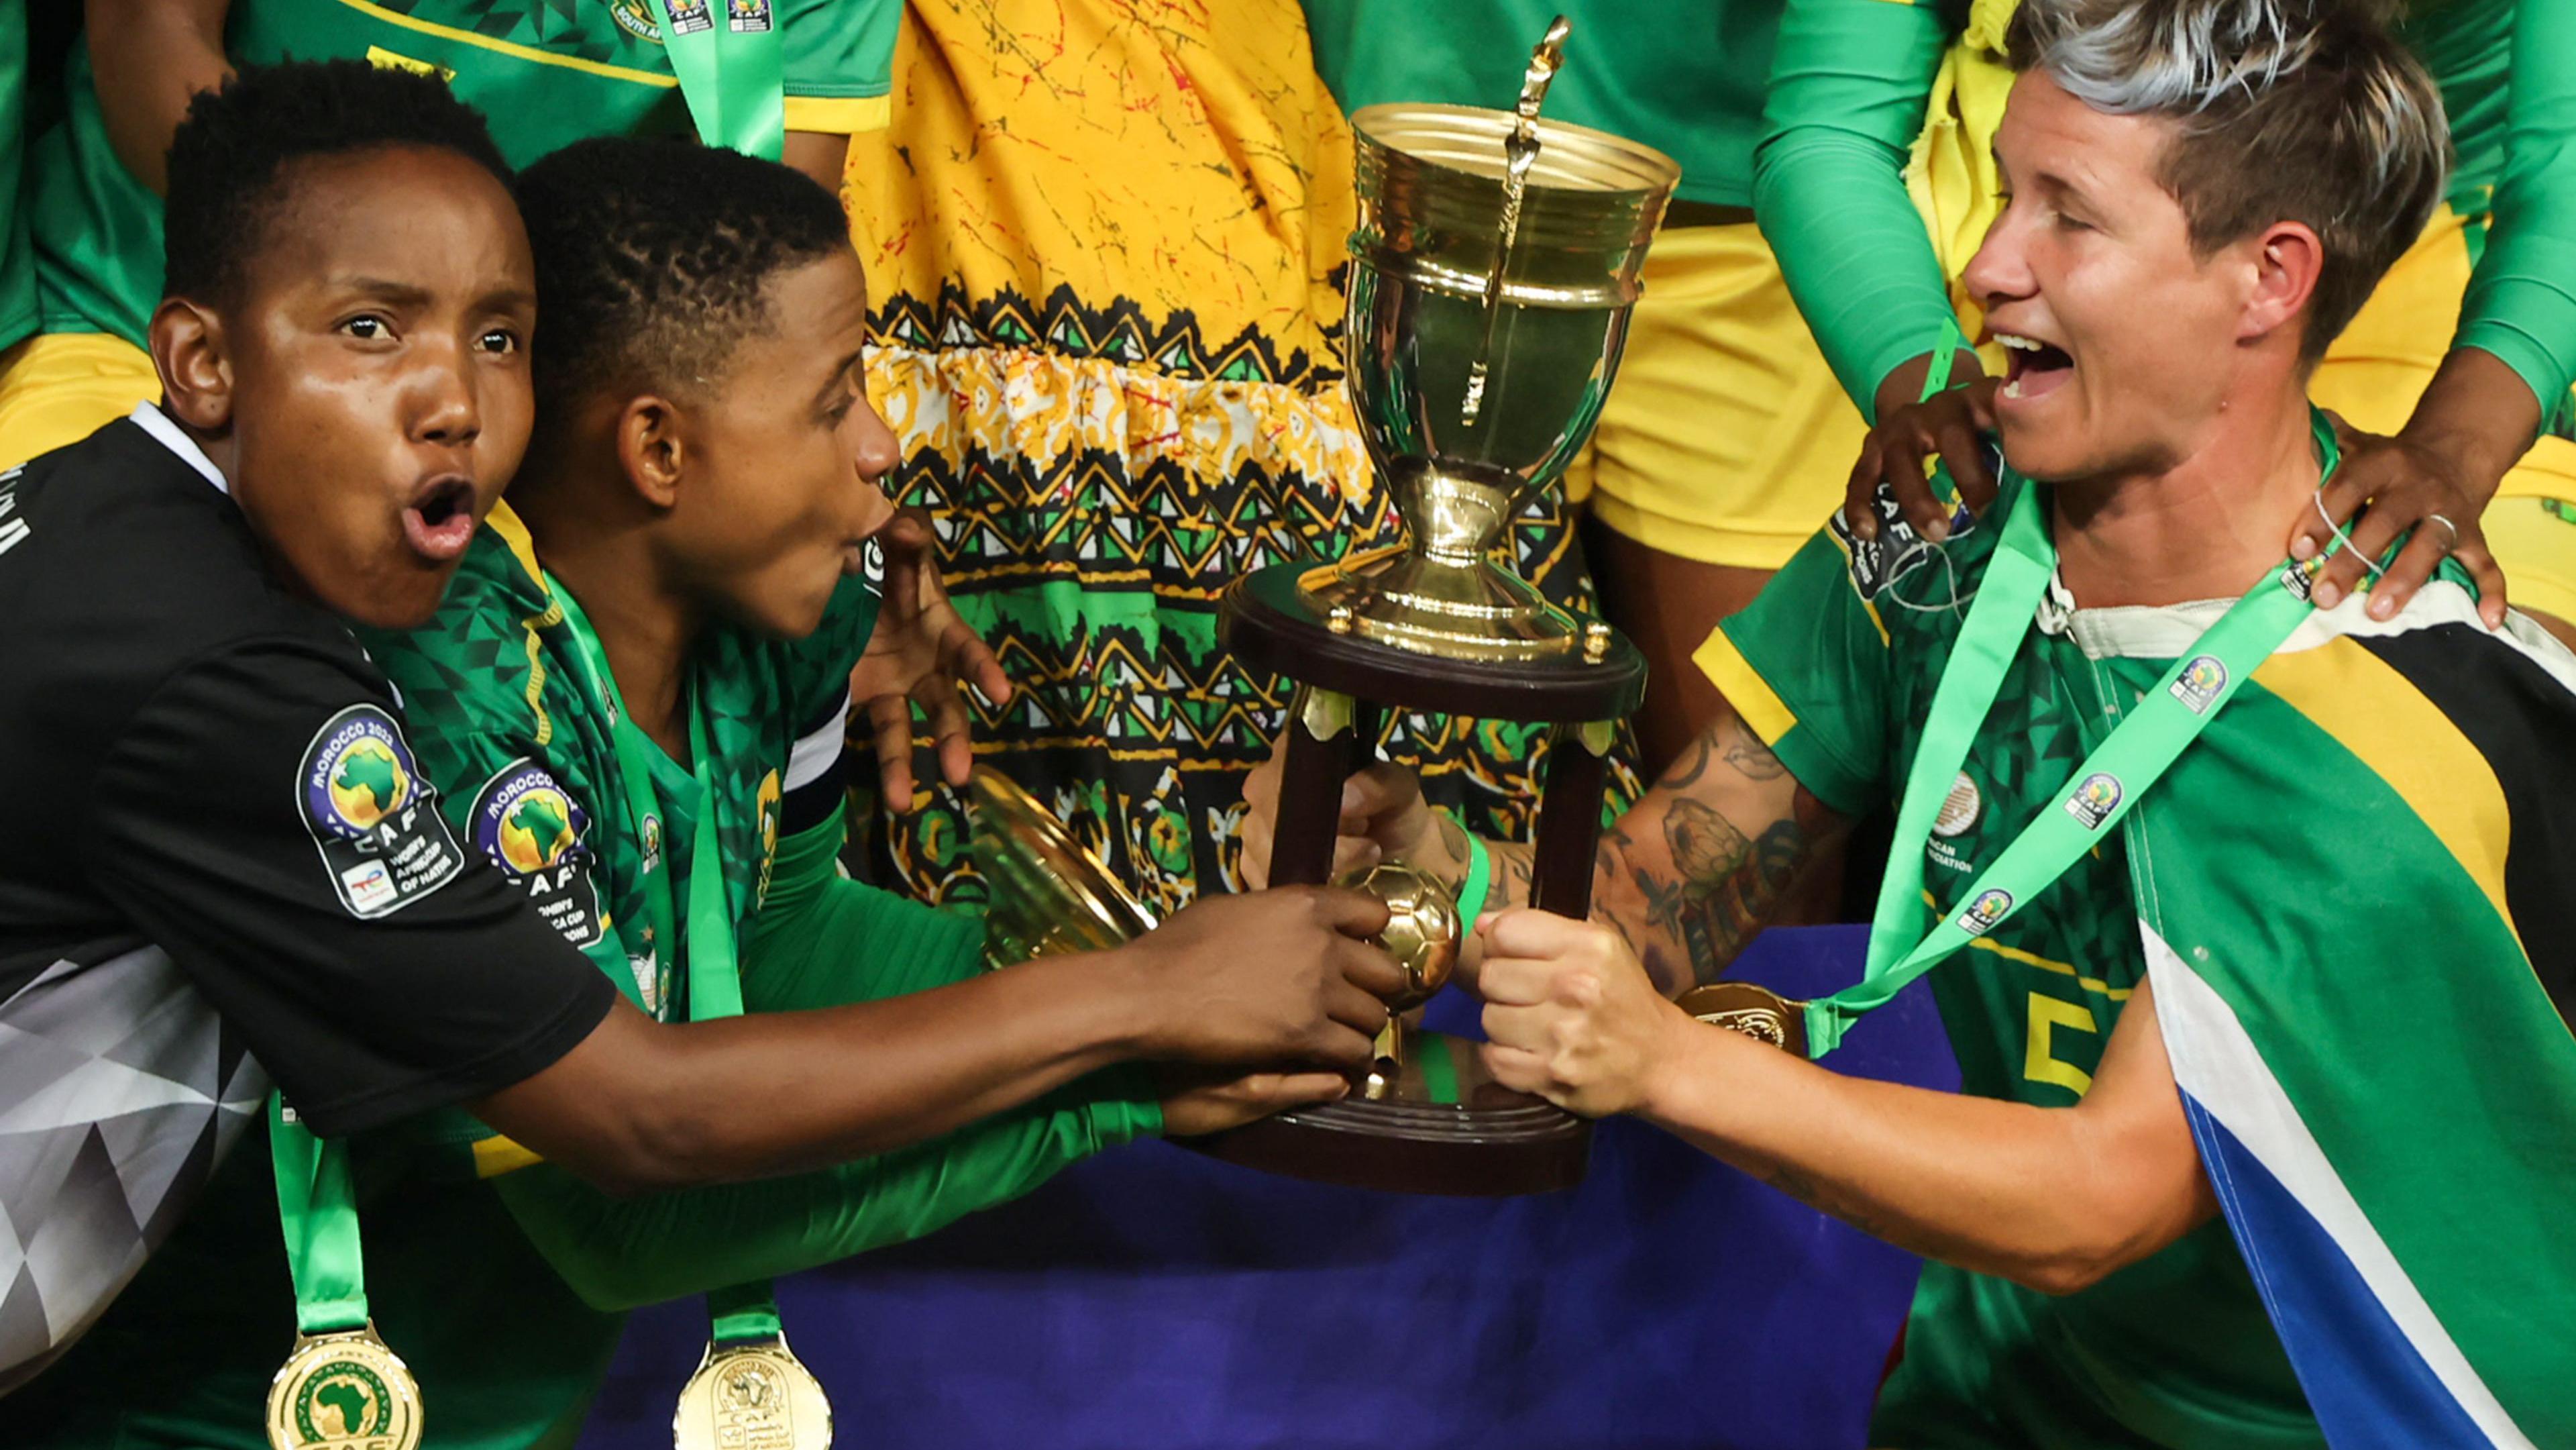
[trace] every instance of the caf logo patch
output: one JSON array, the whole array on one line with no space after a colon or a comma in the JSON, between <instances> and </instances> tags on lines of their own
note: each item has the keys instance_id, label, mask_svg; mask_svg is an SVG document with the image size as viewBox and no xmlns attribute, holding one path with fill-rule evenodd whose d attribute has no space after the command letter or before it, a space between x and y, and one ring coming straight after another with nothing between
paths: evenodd
<instances>
[{"instance_id":1,"label":"caf logo patch","mask_svg":"<svg viewBox=\"0 0 2576 1450\"><path fill-rule=\"evenodd\" d=\"M435 806L435 792L420 775L413 755L391 715L375 705L353 705L327 720L307 747L299 772L297 807L321 855L336 894L350 913L365 920L387 915L446 884L461 870L464 858Z\"/></svg>"},{"instance_id":2,"label":"caf logo patch","mask_svg":"<svg viewBox=\"0 0 2576 1450\"><path fill-rule=\"evenodd\" d=\"M1974 935L1981 935L1996 925L2011 910L2014 899L2011 894L2000 889L1988 889L1977 896L1959 918L1959 925Z\"/></svg>"},{"instance_id":3,"label":"caf logo patch","mask_svg":"<svg viewBox=\"0 0 2576 1450\"><path fill-rule=\"evenodd\" d=\"M1940 806L1931 827L1932 835L1943 839L1954 838L1971 827L1982 812L1982 798L1978 787L1968 774L1961 770Z\"/></svg>"},{"instance_id":4,"label":"caf logo patch","mask_svg":"<svg viewBox=\"0 0 2576 1450\"><path fill-rule=\"evenodd\" d=\"M2214 656L2204 654L2191 659L2169 687L2169 693L2196 714L2205 713L2226 686L2228 675L2225 665Z\"/></svg>"},{"instance_id":5,"label":"caf logo patch","mask_svg":"<svg viewBox=\"0 0 2576 1450\"><path fill-rule=\"evenodd\" d=\"M2283 587L2303 603L2311 600L2315 575L2322 567L2325 559L2321 557L2303 564L2294 562L2286 565L2280 577Z\"/></svg>"},{"instance_id":6,"label":"caf logo patch","mask_svg":"<svg viewBox=\"0 0 2576 1450\"><path fill-rule=\"evenodd\" d=\"M731 33L766 33L772 29L771 0L727 0L728 26Z\"/></svg>"},{"instance_id":7,"label":"caf logo patch","mask_svg":"<svg viewBox=\"0 0 2576 1450\"><path fill-rule=\"evenodd\" d=\"M640 844L640 864L638 870L640 876L649 876L660 868L663 844L663 825L658 815L648 813L643 818L639 828Z\"/></svg>"},{"instance_id":8,"label":"caf logo patch","mask_svg":"<svg viewBox=\"0 0 2576 1450\"><path fill-rule=\"evenodd\" d=\"M2095 773L2085 779L2066 803L2066 809L2087 828L2098 828L2118 806L2123 796L2123 789L2117 777L2107 773Z\"/></svg>"},{"instance_id":9,"label":"caf logo patch","mask_svg":"<svg viewBox=\"0 0 2576 1450\"><path fill-rule=\"evenodd\" d=\"M677 36L691 35L710 30L714 27L707 0L662 0L662 5L668 16L672 35Z\"/></svg>"},{"instance_id":10,"label":"caf logo patch","mask_svg":"<svg viewBox=\"0 0 2576 1450\"><path fill-rule=\"evenodd\" d=\"M603 922L591 876L592 851L585 842L589 825L588 813L541 767L523 758L501 769L477 792L470 815L472 844L511 880L525 889L545 920L576 947L587 947L602 938Z\"/></svg>"}]
</instances>

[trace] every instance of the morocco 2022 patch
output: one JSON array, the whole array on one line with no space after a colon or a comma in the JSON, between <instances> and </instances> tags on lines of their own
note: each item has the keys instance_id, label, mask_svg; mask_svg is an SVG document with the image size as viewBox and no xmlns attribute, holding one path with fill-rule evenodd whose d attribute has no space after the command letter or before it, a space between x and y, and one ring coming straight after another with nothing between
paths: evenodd
<instances>
[{"instance_id":1,"label":"morocco 2022 patch","mask_svg":"<svg viewBox=\"0 0 2576 1450\"><path fill-rule=\"evenodd\" d=\"M603 938L604 924L591 869L593 853L588 843L589 814L546 770L524 757L502 768L481 787L473 801L469 820L473 845L526 892L545 921L575 947L589 947Z\"/></svg>"},{"instance_id":2,"label":"morocco 2022 patch","mask_svg":"<svg viewBox=\"0 0 2576 1450\"><path fill-rule=\"evenodd\" d=\"M304 756L298 780L297 805L318 850L336 895L352 915L365 920L387 916L444 886L461 872L465 858L435 806L435 791L419 773L412 752L391 715L373 704L358 704L336 713L317 731Z\"/></svg>"}]
</instances>

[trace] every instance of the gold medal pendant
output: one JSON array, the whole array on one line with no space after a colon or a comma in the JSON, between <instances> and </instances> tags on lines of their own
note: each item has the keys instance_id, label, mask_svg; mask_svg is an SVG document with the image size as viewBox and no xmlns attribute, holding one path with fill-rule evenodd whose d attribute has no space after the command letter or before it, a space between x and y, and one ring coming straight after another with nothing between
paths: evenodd
<instances>
[{"instance_id":1,"label":"gold medal pendant","mask_svg":"<svg viewBox=\"0 0 2576 1450\"><path fill-rule=\"evenodd\" d=\"M266 1407L267 1438L272 1450L416 1450L420 1444L423 1407L420 1389L402 1360L377 1336L371 1324L362 1329L319 1335L299 1335L295 1348L273 1380Z\"/></svg>"},{"instance_id":2,"label":"gold medal pendant","mask_svg":"<svg viewBox=\"0 0 2576 1450\"><path fill-rule=\"evenodd\" d=\"M701 1363L681 1391L673 1425L675 1450L827 1450L833 1440L830 1404L820 1384L789 1349L783 1336L725 1344L710 1342Z\"/></svg>"}]
</instances>

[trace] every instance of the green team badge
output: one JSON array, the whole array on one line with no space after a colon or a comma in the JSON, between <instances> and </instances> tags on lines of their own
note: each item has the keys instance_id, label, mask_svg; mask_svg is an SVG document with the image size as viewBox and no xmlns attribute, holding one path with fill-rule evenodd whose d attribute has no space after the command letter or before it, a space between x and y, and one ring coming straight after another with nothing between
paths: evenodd
<instances>
[{"instance_id":1,"label":"green team badge","mask_svg":"<svg viewBox=\"0 0 2576 1450\"><path fill-rule=\"evenodd\" d=\"M609 0L609 11L619 27L635 37L656 44L662 43L661 32L650 0Z\"/></svg>"},{"instance_id":2,"label":"green team badge","mask_svg":"<svg viewBox=\"0 0 2576 1450\"><path fill-rule=\"evenodd\" d=\"M422 1403L418 1387L404 1363L369 1328L315 1336L299 1336L295 1349L274 1378L267 1403L267 1437L272 1450L417 1450L421 1437Z\"/></svg>"}]
</instances>

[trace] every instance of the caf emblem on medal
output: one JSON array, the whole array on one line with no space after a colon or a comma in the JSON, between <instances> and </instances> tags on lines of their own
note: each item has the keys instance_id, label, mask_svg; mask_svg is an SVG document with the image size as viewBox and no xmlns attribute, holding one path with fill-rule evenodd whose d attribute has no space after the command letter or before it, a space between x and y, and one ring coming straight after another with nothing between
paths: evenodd
<instances>
[{"instance_id":1,"label":"caf emblem on medal","mask_svg":"<svg viewBox=\"0 0 2576 1450\"><path fill-rule=\"evenodd\" d=\"M2088 828L2098 828L2118 806L2123 794L2123 788L2115 775L2097 772L2085 779L2066 803L2066 810Z\"/></svg>"},{"instance_id":2,"label":"caf emblem on medal","mask_svg":"<svg viewBox=\"0 0 2576 1450\"><path fill-rule=\"evenodd\" d=\"M683 1387L672 1425L677 1450L828 1450L833 1438L831 1405L811 1372L788 1350L783 1337L742 1344L710 1344L700 1366Z\"/></svg>"},{"instance_id":3,"label":"caf emblem on medal","mask_svg":"<svg viewBox=\"0 0 2576 1450\"><path fill-rule=\"evenodd\" d=\"M2191 659L2169 687L2169 692L2179 701L2195 713L2205 713L2226 686L2228 675L2224 664L2214 656L2203 654Z\"/></svg>"},{"instance_id":4,"label":"caf emblem on medal","mask_svg":"<svg viewBox=\"0 0 2576 1450\"><path fill-rule=\"evenodd\" d=\"M273 1380L266 1407L267 1435L273 1450L416 1450L421 1440L422 1404L417 1385L404 1363L369 1328L302 1338Z\"/></svg>"},{"instance_id":5,"label":"caf emblem on medal","mask_svg":"<svg viewBox=\"0 0 2576 1450\"><path fill-rule=\"evenodd\" d=\"M1981 935L1992 928L2011 910L2014 899L2010 893L2000 889L1988 889L1977 896L1959 918L1959 924L1973 934Z\"/></svg>"}]
</instances>

